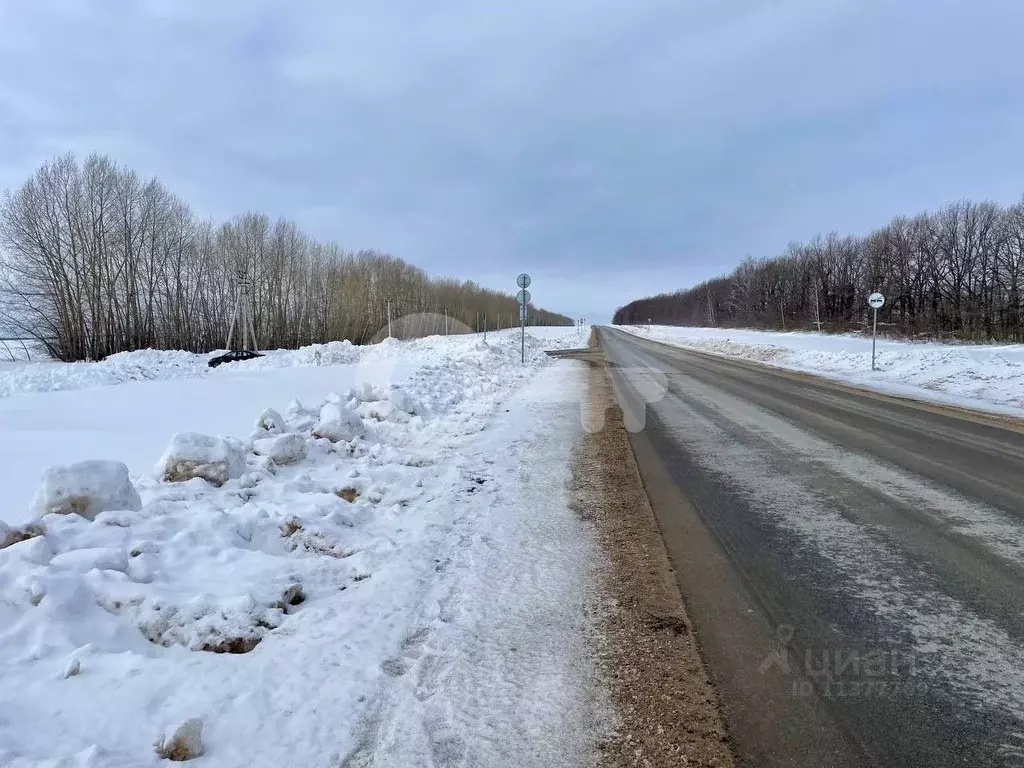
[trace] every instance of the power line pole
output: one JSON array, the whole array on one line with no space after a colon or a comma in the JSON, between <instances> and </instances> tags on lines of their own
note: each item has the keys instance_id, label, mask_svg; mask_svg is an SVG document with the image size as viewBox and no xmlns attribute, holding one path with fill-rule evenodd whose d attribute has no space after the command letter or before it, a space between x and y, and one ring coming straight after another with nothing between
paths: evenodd
<instances>
[{"instance_id":1,"label":"power line pole","mask_svg":"<svg viewBox=\"0 0 1024 768\"><path fill-rule=\"evenodd\" d=\"M229 328L227 343L227 349L231 351L235 328L240 325L242 340L242 349L249 349L249 340L251 335L253 351L258 351L258 345L254 328L250 292L250 283L244 269L240 269L238 273L236 301Z\"/></svg>"}]
</instances>

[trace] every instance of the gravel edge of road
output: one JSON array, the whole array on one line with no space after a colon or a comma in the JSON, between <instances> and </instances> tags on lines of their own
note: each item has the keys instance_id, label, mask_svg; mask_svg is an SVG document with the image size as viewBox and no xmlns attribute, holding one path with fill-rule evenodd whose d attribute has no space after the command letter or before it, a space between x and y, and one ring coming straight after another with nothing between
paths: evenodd
<instances>
[{"instance_id":1,"label":"gravel edge of road","mask_svg":"<svg viewBox=\"0 0 1024 768\"><path fill-rule=\"evenodd\" d=\"M662 536L638 471L604 361L587 354L588 402L584 404L585 430L573 461L572 504L582 517L592 522L608 563L599 585L609 609L603 615L598 664L602 678L606 681L617 719L615 732L601 744L601 768L700 766L722 768L735 765L717 696L704 667L695 636L669 562Z\"/></svg>"}]
</instances>

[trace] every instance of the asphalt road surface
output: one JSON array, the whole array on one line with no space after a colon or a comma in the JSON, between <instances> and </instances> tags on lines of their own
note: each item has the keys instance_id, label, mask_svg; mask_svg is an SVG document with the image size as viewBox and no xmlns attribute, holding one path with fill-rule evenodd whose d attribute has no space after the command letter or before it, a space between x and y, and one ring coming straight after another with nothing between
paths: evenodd
<instances>
[{"instance_id":1,"label":"asphalt road surface","mask_svg":"<svg viewBox=\"0 0 1024 768\"><path fill-rule=\"evenodd\" d=\"M711 675L719 691L740 766L1024 766L1024 434L1012 423L864 393L810 377L672 347L603 327L599 332L638 460Z\"/></svg>"}]
</instances>

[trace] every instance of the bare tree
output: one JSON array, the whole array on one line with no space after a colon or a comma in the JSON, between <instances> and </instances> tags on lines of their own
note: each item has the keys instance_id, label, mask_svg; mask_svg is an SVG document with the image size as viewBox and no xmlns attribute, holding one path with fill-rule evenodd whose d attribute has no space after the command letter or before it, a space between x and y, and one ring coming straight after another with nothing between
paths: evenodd
<instances>
[{"instance_id":1,"label":"bare tree","mask_svg":"<svg viewBox=\"0 0 1024 768\"><path fill-rule=\"evenodd\" d=\"M475 327L483 316L495 317L516 312L516 298L467 282L435 278L397 258L369 250L353 254L334 244L316 242L291 222L250 211L222 224L197 220L190 208L155 179L143 182L135 173L102 156L90 156L81 165L69 154L44 164L26 183L0 199L0 321L7 330L39 340L55 357L66 360L99 359L113 353L150 346L201 351L219 347L226 337L238 276L244 274L253 283L253 323L264 346L284 347L343 338L365 344L386 324L388 302L397 314L421 317L403 331L408 336L440 332L434 316L448 309L460 328ZM531 322L572 325L572 318L531 307Z\"/></svg>"},{"instance_id":2,"label":"bare tree","mask_svg":"<svg viewBox=\"0 0 1024 768\"><path fill-rule=\"evenodd\" d=\"M637 300L616 311L615 322L632 323L651 317L660 323L726 325L786 329L801 321L811 328L842 331L867 327L866 295L880 289L888 295L884 327L887 333L963 338L1020 340L1024 334L1024 201L1005 210L990 202L958 201L933 214L899 218L864 237L842 237L835 232L803 244L792 244L781 257L757 260L747 257L728 275L687 289Z\"/></svg>"}]
</instances>

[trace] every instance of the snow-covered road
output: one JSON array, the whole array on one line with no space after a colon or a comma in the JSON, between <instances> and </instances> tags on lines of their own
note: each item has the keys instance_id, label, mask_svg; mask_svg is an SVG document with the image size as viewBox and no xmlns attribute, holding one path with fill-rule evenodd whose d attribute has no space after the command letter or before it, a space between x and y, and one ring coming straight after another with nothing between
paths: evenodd
<instances>
[{"instance_id":1,"label":"snow-covered road","mask_svg":"<svg viewBox=\"0 0 1024 768\"><path fill-rule=\"evenodd\" d=\"M568 507L566 485L572 448L579 433L583 378L575 362L549 362L543 348L581 344L575 329L534 329L526 366L519 366L517 336L439 338L334 351L348 362L315 367L297 353L211 375L198 366L176 378L15 395L0 400L1 452L10 493L3 518L23 523L36 479L45 464L104 457L128 462L143 502L142 510L104 512L91 522L77 516L45 515L46 534L0 550L0 762L20 768L63 765L101 768L160 764L152 745L160 733L190 718L202 719L205 754L199 766L387 766L588 765L608 717L592 663L592 572L600 561L588 527ZM177 484L160 482L151 469L173 432L192 430L251 439L256 419L267 406L282 410L286 432L302 435L308 455L282 467L249 453L245 473L216 488L199 479ZM309 434L331 392L340 393L332 408L357 415L362 436L335 442ZM247 653L210 653L217 646L251 647Z\"/></svg>"}]
</instances>

